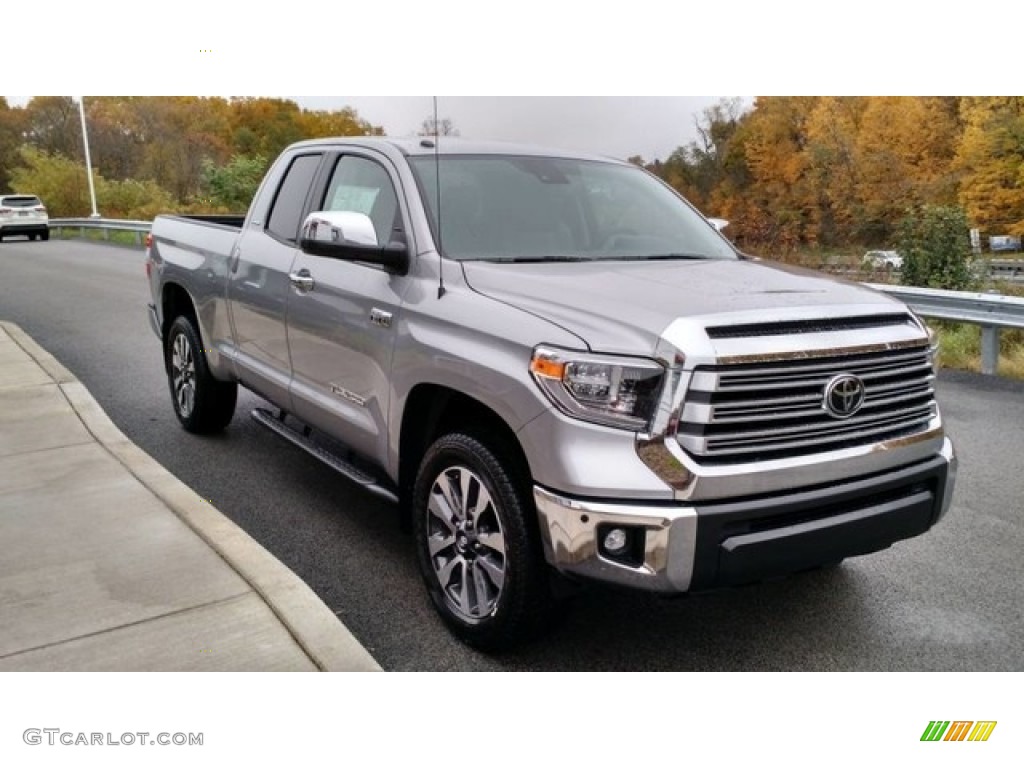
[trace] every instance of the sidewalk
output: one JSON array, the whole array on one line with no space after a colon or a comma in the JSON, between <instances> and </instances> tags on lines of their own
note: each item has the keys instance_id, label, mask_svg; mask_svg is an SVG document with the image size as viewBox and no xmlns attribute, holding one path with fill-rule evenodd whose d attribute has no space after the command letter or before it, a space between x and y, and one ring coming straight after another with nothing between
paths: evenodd
<instances>
[{"instance_id":1,"label":"sidewalk","mask_svg":"<svg viewBox=\"0 0 1024 768\"><path fill-rule=\"evenodd\" d=\"M245 533L126 438L73 375L15 325L0 322L0 670L213 670L360 671L381 668L316 595L296 576Z\"/></svg>"}]
</instances>

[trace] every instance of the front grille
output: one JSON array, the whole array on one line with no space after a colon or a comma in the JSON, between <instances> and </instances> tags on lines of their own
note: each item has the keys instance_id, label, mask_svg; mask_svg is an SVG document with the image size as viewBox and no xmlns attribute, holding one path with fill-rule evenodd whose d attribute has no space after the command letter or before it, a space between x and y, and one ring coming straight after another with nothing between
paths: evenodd
<instances>
[{"instance_id":1,"label":"front grille","mask_svg":"<svg viewBox=\"0 0 1024 768\"><path fill-rule=\"evenodd\" d=\"M697 367L677 429L679 444L701 463L729 463L759 461L863 445L923 432L937 412L934 397L934 374L930 351L923 346L844 356L790 359L770 362ZM839 419L827 412L822 404L827 383L840 374L854 374L865 384L864 405L850 418Z\"/></svg>"}]
</instances>

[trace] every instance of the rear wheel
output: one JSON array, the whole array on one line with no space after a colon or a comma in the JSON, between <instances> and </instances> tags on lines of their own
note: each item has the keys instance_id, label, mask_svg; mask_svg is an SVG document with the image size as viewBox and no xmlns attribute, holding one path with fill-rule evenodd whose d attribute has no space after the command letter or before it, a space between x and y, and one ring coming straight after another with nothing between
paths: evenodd
<instances>
[{"instance_id":1,"label":"rear wheel","mask_svg":"<svg viewBox=\"0 0 1024 768\"><path fill-rule=\"evenodd\" d=\"M44 241L48 241L49 239L49 231L45 231L40 234L40 238Z\"/></svg>"},{"instance_id":2,"label":"rear wheel","mask_svg":"<svg viewBox=\"0 0 1024 768\"><path fill-rule=\"evenodd\" d=\"M168 381L176 416L187 431L202 434L219 432L225 428L233 416L237 395L237 384L233 382L222 382L212 377L197 331L189 317L179 316L173 322L166 339L165 358Z\"/></svg>"},{"instance_id":3,"label":"rear wheel","mask_svg":"<svg viewBox=\"0 0 1024 768\"><path fill-rule=\"evenodd\" d=\"M551 612L550 576L539 543L528 486L510 464L509 454L498 442L491 445L476 436L457 432L441 436L426 452L416 479L413 495L413 521L419 565L432 601L448 626L466 643L488 651L507 648L534 637L547 626Z\"/></svg>"},{"instance_id":4,"label":"rear wheel","mask_svg":"<svg viewBox=\"0 0 1024 768\"><path fill-rule=\"evenodd\" d=\"M34 241L37 239L37 235L34 233L30 233L28 237L30 241Z\"/></svg>"}]
</instances>

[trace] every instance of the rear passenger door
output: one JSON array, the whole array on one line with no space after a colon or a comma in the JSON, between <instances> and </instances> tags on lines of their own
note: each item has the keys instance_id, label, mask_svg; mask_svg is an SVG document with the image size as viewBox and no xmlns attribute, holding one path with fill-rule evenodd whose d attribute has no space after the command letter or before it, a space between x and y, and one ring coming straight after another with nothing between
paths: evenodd
<instances>
[{"instance_id":1,"label":"rear passenger door","mask_svg":"<svg viewBox=\"0 0 1024 768\"><path fill-rule=\"evenodd\" d=\"M357 452L383 464L387 456L387 422L391 357L402 297L410 278L390 273L380 266L312 255L299 251L292 270L313 279L312 288L291 287L288 300L288 342L292 357L293 376L291 392L294 414L347 444ZM397 174L387 158L370 150L353 148L328 156L322 185L311 207L315 210L356 212L370 216L379 245L399 240L409 244L406 223L409 219Z\"/></svg>"},{"instance_id":2,"label":"rear passenger door","mask_svg":"<svg viewBox=\"0 0 1024 768\"><path fill-rule=\"evenodd\" d=\"M296 256L299 228L308 207L312 188L324 155L316 151L296 155L286 162L276 178L268 178L269 188L260 193L270 200L263 199L261 209L253 211L230 260L228 284L228 301L236 348L236 373L241 382L283 408L290 409L289 385L291 366L286 333L285 316L290 287L289 275Z\"/></svg>"}]
</instances>

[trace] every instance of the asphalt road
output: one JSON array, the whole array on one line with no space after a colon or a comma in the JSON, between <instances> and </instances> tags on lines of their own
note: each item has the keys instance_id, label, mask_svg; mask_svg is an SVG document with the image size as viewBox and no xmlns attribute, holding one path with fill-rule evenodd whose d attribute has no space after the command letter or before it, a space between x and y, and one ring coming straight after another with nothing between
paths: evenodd
<instances>
[{"instance_id":1,"label":"asphalt road","mask_svg":"<svg viewBox=\"0 0 1024 768\"><path fill-rule=\"evenodd\" d=\"M1024 670L1024 387L1021 383L968 374L942 373L939 382L940 402L962 459L955 505L945 520L928 534L867 557L850 560L837 569L724 592L670 600L594 587L582 593L548 639L508 655L493 658L467 649L449 635L435 615L419 579L410 537L399 530L396 512L247 418L250 409L263 401L243 391L234 422L222 436L201 439L181 431L172 412L157 342L146 321L147 290L142 251L90 243L14 241L0 242L0 319L16 322L76 374L126 435L237 523L308 583L388 670Z\"/></svg>"}]
</instances>

